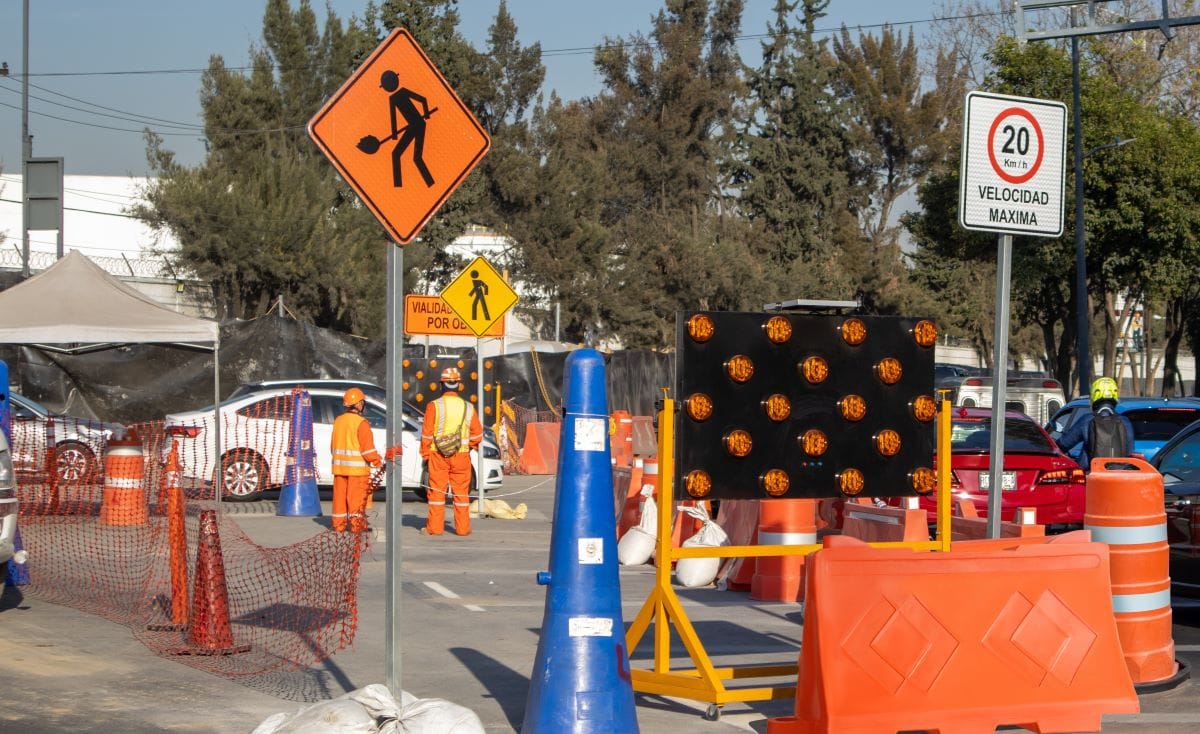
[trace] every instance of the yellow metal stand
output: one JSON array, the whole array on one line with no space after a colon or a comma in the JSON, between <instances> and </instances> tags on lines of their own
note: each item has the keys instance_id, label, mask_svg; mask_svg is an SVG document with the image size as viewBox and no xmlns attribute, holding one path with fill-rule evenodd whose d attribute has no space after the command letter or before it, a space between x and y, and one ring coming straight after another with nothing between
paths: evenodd
<instances>
[{"instance_id":1,"label":"yellow metal stand","mask_svg":"<svg viewBox=\"0 0 1200 734\"><path fill-rule=\"evenodd\" d=\"M718 668L714 666L672 586L670 577L674 561L685 558L774 557L804 555L820 549L821 544L675 548L672 543L674 454L674 399L666 398L658 418L658 449L659 467L656 568L654 588L626 632L626 646L632 661L633 652L654 622L654 653L652 670L630 666L634 691L708 702L710 706L706 716L714 720L725 703L791 698L795 697L795 686L726 688L724 681L746 679L794 676L798 675L798 663ZM950 429L949 403L944 392L940 402L936 441L938 486L936 540L915 543L871 543L877 547L906 547L914 550L946 551L950 549L950 506L949 483ZM671 670L670 636L672 623L695 667Z\"/></svg>"}]
</instances>

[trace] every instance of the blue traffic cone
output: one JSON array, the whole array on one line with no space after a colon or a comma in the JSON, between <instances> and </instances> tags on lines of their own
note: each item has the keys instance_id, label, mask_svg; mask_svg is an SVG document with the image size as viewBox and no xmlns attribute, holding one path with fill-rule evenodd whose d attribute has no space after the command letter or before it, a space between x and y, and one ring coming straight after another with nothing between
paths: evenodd
<instances>
[{"instance_id":1,"label":"blue traffic cone","mask_svg":"<svg viewBox=\"0 0 1200 734\"><path fill-rule=\"evenodd\" d=\"M22 586L31 583L27 563L27 554L24 550L19 526L14 537L14 556L8 563L5 581L5 586Z\"/></svg>"},{"instance_id":2,"label":"blue traffic cone","mask_svg":"<svg viewBox=\"0 0 1200 734\"><path fill-rule=\"evenodd\" d=\"M316 517L321 515L321 511L316 481L315 456L313 445L313 418L311 396L303 387L295 387L292 392L292 413L289 431L287 462L283 486L280 491L277 515L286 516Z\"/></svg>"},{"instance_id":3,"label":"blue traffic cone","mask_svg":"<svg viewBox=\"0 0 1200 734\"><path fill-rule=\"evenodd\" d=\"M521 733L526 734L637 734L638 728L622 615L617 558L604 360L598 351L581 348L567 357L564 384L565 409L561 426L556 495L548 572L539 572L537 582L548 587L541 631Z\"/></svg>"}]
</instances>

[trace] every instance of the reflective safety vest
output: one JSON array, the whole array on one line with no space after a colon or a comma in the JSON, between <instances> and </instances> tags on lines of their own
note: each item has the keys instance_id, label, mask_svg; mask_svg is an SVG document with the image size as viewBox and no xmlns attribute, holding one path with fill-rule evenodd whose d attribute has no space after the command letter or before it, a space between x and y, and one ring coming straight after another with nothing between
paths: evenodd
<instances>
[{"instance_id":1,"label":"reflective safety vest","mask_svg":"<svg viewBox=\"0 0 1200 734\"><path fill-rule=\"evenodd\" d=\"M364 457L359 442L358 435L359 425L367 420L357 413L345 412L335 419L332 430L331 450L332 458L332 474L344 476L368 476L370 472L370 465Z\"/></svg>"},{"instance_id":2,"label":"reflective safety vest","mask_svg":"<svg viewBox=\"0 0 1200 734\"><path fill-rule=\"evenodd\" d=\"M469 450L470 425L474 412L474 408L455 393L447 393L432 402L431 407L435 408L435 435L442 435L453 431L456 426L460 437L460 452L465 452Z\"/></svg>"}]
</instances>

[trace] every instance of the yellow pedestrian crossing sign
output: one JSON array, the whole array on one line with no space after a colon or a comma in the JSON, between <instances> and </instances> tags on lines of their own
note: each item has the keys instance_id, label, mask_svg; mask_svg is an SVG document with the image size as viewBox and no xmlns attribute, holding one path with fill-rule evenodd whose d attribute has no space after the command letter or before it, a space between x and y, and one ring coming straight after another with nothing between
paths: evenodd
<instances>
[{"instance_id":1,"label":"yellow pedestrian crossing sign","mask_svg":"<svg viewBox=\"0 0 1200 734\"><path fill-rule=\"evenodd\" d=\"M482 335L519 300L516 293L490 263L482 257L476 257L440 294L441 298L469 327L477 337Z\"/></svg>"}]
</instances>

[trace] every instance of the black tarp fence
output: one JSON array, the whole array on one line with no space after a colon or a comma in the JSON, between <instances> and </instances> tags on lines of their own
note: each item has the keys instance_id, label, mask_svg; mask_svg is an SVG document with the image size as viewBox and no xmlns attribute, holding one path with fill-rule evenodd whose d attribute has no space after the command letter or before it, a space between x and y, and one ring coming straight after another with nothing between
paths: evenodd
<instances>
[{"instance_id":1,"label":"black tarp fence","mask_svg":"<svg viewBox=\"0 0 1200 734\"><path fill-rule=\"evenodd\" d=\"M213 355L152 344L131 344L100 352L65 354L44 351L33 346L0 345L0 356L9 366L11 389L56 411L87 418L128 423L160 419L167 414L211 406ZM220 329L220 378L222 399L244 382L275 379L358 379L384 385L386 373L386 345L283 317L265 316L255 320L226 322ZM489 358L495 367L483 377L499 385L503 400L533 411L556 411L560 404L566 352L535 352L510 349L509 353ZM607 355L610 411L626 410L635 415L651 415L662 388L672 385L674 366L673 354L626 349ZM421 386L411 378L418 368L428 365L424 345L406 343L403 356L411 362L404 377L410 384L406 400ZM451 353L473 366L474 350L436 348L439 364ZM464 387L469 394L475 390L470 380Z\"/></svg>"}]
</instances>

